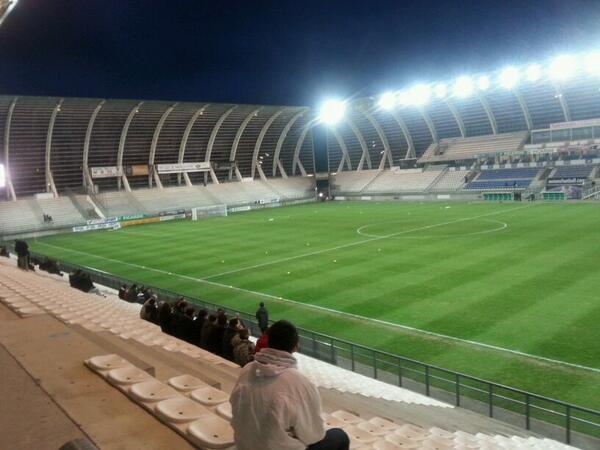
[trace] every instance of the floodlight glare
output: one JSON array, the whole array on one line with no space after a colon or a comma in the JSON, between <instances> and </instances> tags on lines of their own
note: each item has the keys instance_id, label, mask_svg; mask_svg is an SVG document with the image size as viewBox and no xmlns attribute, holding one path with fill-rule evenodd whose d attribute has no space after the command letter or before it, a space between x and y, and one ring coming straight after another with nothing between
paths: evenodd
<instances>
[{"instance_id":1,"label":"floodlight glare","mask_svg":"<svg viewBox=\"0 0 600 450\"><path fill-rule=\"evenodd\" d=\"M422 105L428 102L431 96L431 89L428 85L422 84L418 84L411 88L408 94L409 94L410 103L416 105Z\"/></svg>"},{"instance_id":2,"label":"floodlight glare","mask_svg":"<svg viewBox=\"0 0 600 450\"><path fill-rule=\"evenodd\" d=\"M6 187L5 186L5 169L3 164L0 164L0 188Z\"/></svg>"},{"instance_id":3,"label":"floodlight glare","mask_svg":"<svg viewBox=\"0 0 600 450\"><path fill-rule=\"evenodd\" d=\"M320 120L329 125L333 125L339 122L343 117L345 112L346 106L345 102L338 100L329 100L325 102L321 107L319 116Z\"/></svg>"},{"instance_id":4,"label":"floodlight glare","mask_svg":"<svg viewBox=\"0 0 600 450\"><path fill-rule=\"evenodd\" d=\"M499 77L499 82L502 87L506 89L512 89L518 83L519 79L519 72L517 68L513 67L506 67L501 73Z\"/></svg>"},{"instance_id":5,"label":"floodlight glare","mask_svg":"<svg viewBox=\"0 0 600 450\"><path fill-rule=\"evenodd\" d=\"M485 76L480 76L478 79L477 83L478 89L484 91L488 89L490 85L490 82L489 77Z\"/></svg>"},{"instance_id":6,"label":"floodlight glare","mask_svg":"<svg viewBox=\"0 0 600 450\"><path fill-rule=\"evenodd\" d=\"M439 84L437 84L434 88L434 92L436 97L442 99L440 98L444 98L447 94L447 87L445 84L441 83Z\"/></svg>"},{"instance_id":7,"label":"floodlight glare","mask_svg":"<svg viewBox=\"0 0 600 450\"><path fill-rule=\"evenodd\" d=\"M595 51L585 56L584 61L584 65L587 72L591 75L600 75L600 51Z\"/></svg>"},{"instance_id":8,"label":"floodlight glare","mask_svg":"<svg viewBox=\"0 0 600 450\"><path fill-rule=\"evenodd\" d=\"M454 95L460 98L468 97L472 93L473 89L473 83L470 77L466 76L461 76L456 80L454 85L453 90Z\"/></svg>"},{"instance_id":9,"label":"floodlight glare","mask_svg":"<svg viewBox=\"0 0 600 450\"><path fill-rule=\"evenodd\" d=\"M568 79L575 75L577 62L575 57L570 55L561 55L552 61L549 67L549 74L550 78L559 81L563 81Z\"/></svg>"},{"instance_id":10,"label":"floodlight glare","mask_svg":"<svg viewBox=\"0 0 600 450\"><path fill-rule=\"evenodd\" d=\"M385 92L380 98L378 103L381 108L385 110L389 110L393 109L396 105L396 101L397 101L395 93L391 92Z\"/></svg>"},{"instance_id":11,"label":"floodlight glare","mask_svg":"<svg viewBox=\"0 0 600 450\"><path fill-rule=\"evenodd\" d=\"M411 95L409 91L402 91L397 94L397 99L398 103L402 106L409 106L412 102L412 100Z\"/></svg>"},{"instance_id":12,"label":"floodlight glare","mask_svg":"<svg viewBox=\"0 0 600 450\"><path fill-rule=\"evenodd\" d=\"M533 82L537 81L541 78L542 74L542 71L540 65L536 64L532 64L527 67L525 74L528 81Z\"/></svg>"}]
</instances>

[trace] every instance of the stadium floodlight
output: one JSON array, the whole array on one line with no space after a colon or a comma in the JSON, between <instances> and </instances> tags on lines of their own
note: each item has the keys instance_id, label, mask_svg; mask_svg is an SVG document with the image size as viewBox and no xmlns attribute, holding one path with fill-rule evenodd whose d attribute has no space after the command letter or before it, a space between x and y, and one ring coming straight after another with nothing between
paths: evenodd
<instances>
[{"instance_id":1,"label":"stadium floodlight","mask_svg":"<svg viewBox=\"0 0 600 450\"><path fill-rule=\"evenodd\" d=\"M319 119L323 122L329 125L334 125L343 119L345 113L346 107L346 103L342 101L333 99L324 102L320 108L320 112Z\"/></svg>"},{"instance_id":2,"label":"stadium floodlight","mask_svg":"<svg viewBox=\"0 0 600 450\"><path fill-rule=\"evenodd\" d=\"M418 106L426 104L429 100L431 96L431 89L428 85L424 84L417 84L409 90L408 94L409 96L410 104L416 105Z\"/></svg>"},{"instance_id":3,"label":"stadium floodlight","mask_svg":"<svg viewBox=\"0 0 600 450\"><path fill-rule=\"evenodd\" d=\"M517 68L511 66L506 68L500 73L498 81L501 86L506 89L510 89L514 88L517 84L519 80L519 72Z\"/></svg>"},{"instance_id":4,"label":"stadium floodlight","mask_svg":"<svg viewBox=\"0 0 600 450\"><path fill-rule=\"evenodd\" d=\"M409 91L401 91L397 93L397 102L402 106L409 106L412 102L412 100L411 95Z\"/></svg>"},{"instance_id":5,"label":"stadium floodlight","mask_svg":"<svg viewBox=\"0 0 600 450\"><path fill-rule=\"evenodd\" d=\"M455 82L453 87L453 91L454 95L460 98L467 97L472 94L473 88L473 83L472 79L468 76L460 76Z\"/></svg>"},{"instance_id":6,"label":"stadium floodlight","mask_svg":"<svg viewBox=\"0 0 600 450\"><path fill-rule=\"evenodd\" d=\"M438 83L434 88L434 92L436 97L441 99L447 96L447 86L442 83Z\"/></svg>"},{"instance_id":7,"label":"stadium floodlight","mask_svg":"<svg viewBox=\"0 0 600 450\"><path fill-rule=\"evenodd\" d=\"M586 55L584 58L584 65L587 72L591 75L600 75L600 51L596 51Z\"/></svg>"},{"instance_id":8,"label":"stadium floodlight","mask_svg":"<svg viewBox=\"0 0 600 450\"><path fill-rule=\"evenodd\" d=\"M380 107L385 110L389 110L393 109L396 105L397 101L396 94L392 92L385 92L380 98L378 102L379 107Z\"/></svg>"},{"instance_id":9,"label":"stadium floodlight","mask_svg":"<svg viewBox=\"0 0 600 450\"><path fill-rule=\"evenodd\" d=\"M551 79L559 81L563 81L568 79L575 75L577 68L577 62L575 57L570 55L561 55L556 58L550 63L549 70L549 75Z\"/></svg>"},{"instance_id":10,"label":"stadium floodlight","mask_svg":"<svg viewBox=\"0 0 600 450\"><path fill-rule=\"evenodd\" d=\"M537 81L541 78L542 74L542 70L539 64L532 64L527 67L527 68L525 72L526 77L528 81L533 82Z\"/></svg>"},{"instance_id":11,"label":"stadium floodlight","mask_svg":"<svg viewBox=\"0 0 600 450\"><path fill-rule=\"evenodd\" d=\"M487 76L484 75L479 77L477 82L477 86L479 90L484 91L488 89L490 85L490 81L488 76Z\"/></svg>"},{"instance_id":12,"label":"stadium floodlight","mask_svg":"<svg viewBox=\"0 0 600 450\"><path fill-rule=\"evenodd\" d=\"M0 188L6 187L5 186L6 181L5 176L5 169L3 164L0 164Z\"/></svg>"}]
</instances>

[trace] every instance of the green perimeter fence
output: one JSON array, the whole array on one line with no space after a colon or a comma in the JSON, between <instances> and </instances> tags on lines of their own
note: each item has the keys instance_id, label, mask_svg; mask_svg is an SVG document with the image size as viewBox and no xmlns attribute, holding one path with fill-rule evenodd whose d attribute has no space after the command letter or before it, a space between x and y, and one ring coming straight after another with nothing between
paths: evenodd
<instances>
[{"instance_id":1,"label":"green perimeter fence","mask_svg":"<svg viewBox=\"0 0 600 450\"><path fill-rule=\"evenodd\" d=\"M424 394L435 399L460 406L502 421L534 431L546 436L585 448L599 444L600 432L600 412L453 371L361 345L321 333L299 328L300 342L300 353L378 380ZM70 273L79 268L90 274L94 283L117 289L123 284L129 285L142 283L84 266L58 261L61 270ZM254 335L259 335L260 331L255 317L251 314L235 310L197 298L184 296L198 306L211 310L222 308L229 314L237 314ZM171 301L180 298L182 294L146 284L162 299ZM32 257L42 261L47 256L33 253Z\"/></svg>"}]
</instances>

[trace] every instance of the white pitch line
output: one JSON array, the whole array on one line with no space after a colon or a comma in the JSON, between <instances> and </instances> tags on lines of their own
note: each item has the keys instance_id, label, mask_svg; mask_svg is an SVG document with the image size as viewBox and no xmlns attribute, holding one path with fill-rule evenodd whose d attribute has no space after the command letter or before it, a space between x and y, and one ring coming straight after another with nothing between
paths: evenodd
<instances>
[{"instance_id":1,"label":"white pitch line","mask_svg":"<svg viewBox=\"0 0 600 450\"><path fill-rule=\"evenodd\" d=\"M594 368L545 357L502 347L442 334L413 327L359 315L321 306L301 302L269 294L197 278L140 265L89 253L70 249L41 242L37 244L55 248L66 251L93 257L100 259L172 276L192 281L197 282L263 297L276 301L286 303L290 303L304 308L322 311L338 316L344 316L356 320L367 322L372 322L392 328L400 329L416 333L476 346L538 360L564 366L593 372L600 373L600 368Z\"/></svg>"},{"instance_id":2,"label":"white pitch line","mask_svg":"<svg viewBox=\"0 0 600 450\"><path fill-rule=\"evenodd\" d=\"M451 235L422 236L410 237L407 238L418 239L428 239L451 238L473 236L478 235L487 234L500 231L508 228L508 224L504 222L492 219L484 219L481 221L500 224L500 226L492 229L474 232ZM365 225L360 227L356 230L357 234L367 237L383 237L380 235L370 234L363 231L366 228L379 225L390 223L399 223L396 221L388 221L386 222L380 222L378 223Z\"/></svg>"},{"instance_id":3,"label":"white pitch line","mask_svg":"<svg viewBox=\"0 0 600 450\"><path fill-rule=\"evenodd\" d=\"M388 235L380 236L344 244L334 247L319 250L311 252L253 265L227 271L203 277L202 280L208 280L226 275L232 274L267 266L302 258L360 245L409 233L438 227L461 222L467 221L499 214L506 212L518 210L532 207L532 205L528 205L500 211L497 211L467 218L463 218L441 223L419 227L394 233Z\"/></svg>"}]
</instances>

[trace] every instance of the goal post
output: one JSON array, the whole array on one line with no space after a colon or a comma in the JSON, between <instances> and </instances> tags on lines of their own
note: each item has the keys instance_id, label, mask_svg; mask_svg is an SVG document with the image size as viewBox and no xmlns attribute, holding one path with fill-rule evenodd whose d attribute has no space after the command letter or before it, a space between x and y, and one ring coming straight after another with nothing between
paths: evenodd
<instances>
[{"instance_id":1,"label":"goal post","mask_svg":"<svg viewBox=\"0 0 600 450\"><path fill-rule=\"evenodd\" d=\"M195 207L191 209L192 216L192 220L195 221L205 218L210 217L227 216L227 205L223 204L218 204L220 205L215 205L199 207Z\"/></svg>"}]
</instances>

